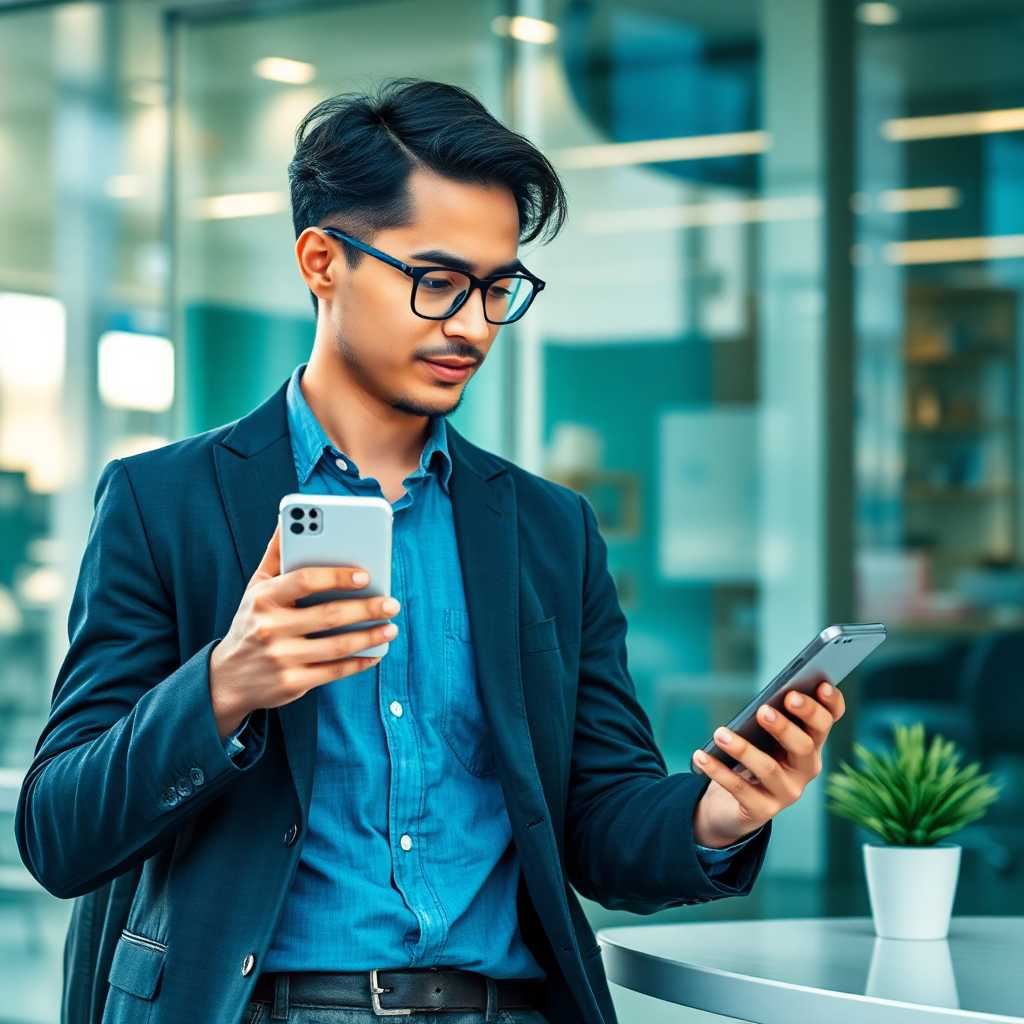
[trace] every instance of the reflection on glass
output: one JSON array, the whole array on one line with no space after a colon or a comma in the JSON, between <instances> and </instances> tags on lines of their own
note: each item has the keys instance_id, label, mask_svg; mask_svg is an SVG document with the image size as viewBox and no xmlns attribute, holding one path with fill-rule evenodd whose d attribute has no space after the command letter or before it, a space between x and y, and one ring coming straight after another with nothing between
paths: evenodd
<instances>
[{"instance_id":1,"label":"reflection on glass","mask_svg":"<svg viewBox=\"0 0 1024 1024\"><path fill-rule=\"evenodd\" d=\"M947 940L910 941L875 938L865 995L929 1006L959 1008L960 1004L950 947Z\"/></svg>"}]
</instances>

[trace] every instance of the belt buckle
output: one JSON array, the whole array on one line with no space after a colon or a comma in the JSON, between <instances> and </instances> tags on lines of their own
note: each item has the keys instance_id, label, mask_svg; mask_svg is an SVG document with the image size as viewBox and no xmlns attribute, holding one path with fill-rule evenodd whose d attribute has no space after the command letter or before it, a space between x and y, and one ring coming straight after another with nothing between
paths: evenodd
<instances>
[{"instance_id":1,"label":"belt buckle","mask_svg":"<svg viewBox=\"0 0 1024 1024\"><path fill-rule=\"evenodd\" d=\"M379 986L378 969L370 969L370 978L371 1007L375 1016L404 1016L414 1014L415 1010L411 1008L383 1008L380 1003L379 996L391 990Z\"/></svg>"}]
</instances>

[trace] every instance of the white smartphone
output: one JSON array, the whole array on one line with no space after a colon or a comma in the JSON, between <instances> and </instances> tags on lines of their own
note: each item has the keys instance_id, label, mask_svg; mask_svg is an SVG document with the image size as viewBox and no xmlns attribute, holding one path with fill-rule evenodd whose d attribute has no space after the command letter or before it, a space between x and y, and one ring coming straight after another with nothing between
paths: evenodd
<instances>
[{"instance_id":1,"label":"white smartphone","mask_svg":"<svg viewBox=\"0 0 1024 1024\"><path fill-rule=\"evenodd\" d=\"M785 751L775 737L763 729L756 719L756 713L762 704L767 704L799 725L801 721L784 706L784 699L789 690L796 690L815 699L818 686L826 680L837 688L845 677L887 638L886 625L879 623L863 624L834 624L823 630L759 693L727 724L727 728L772 756L781 756ZM735 771L742 771L745 766L719 747L712 738L701 748ZM694 761L692 770L705 774Z\"/></svg>"},{"instance_id":2,"label":"white smartphone","mask_svg":"<svg viewBox=\"0 0 1024 1024\"><path fill-rule=\"evenodd\" d=\"M393 509L385 498L374 497L289 493L279 503L281 566L282 573L309 566L355 566L366 570L370 576L369 585L355 590L323 590L296 600L296 606L302 607L334 600L390 595L391 577ZM305 634L310 639L361 630L391 622L388 618L363 621ZM390 644L384 642L353 653L350 657L378 657L387 653Z\"/></svg>"}]
</instances>

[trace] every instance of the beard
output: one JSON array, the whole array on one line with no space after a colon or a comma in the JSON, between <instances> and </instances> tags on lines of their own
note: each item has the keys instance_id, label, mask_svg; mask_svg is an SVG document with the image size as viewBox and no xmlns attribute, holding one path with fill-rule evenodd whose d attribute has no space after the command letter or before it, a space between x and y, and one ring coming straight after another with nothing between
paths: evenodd
<instances>
[{"instance_id":1,"label":"beard","mask_svg":"<svg viewBox=\"0 0 1024 1024\"><path fill-rule=\"evenodd\" d=\"M363 389L396 410L413 416L422 417L448 416L454 413L462 403L469 380L464 382L453 403L451 399L439 395L438 401L429 403L404 395L395 395L381 394L355 352L344 338L340 331L335 336L338 351L351 375Z\"/></svg>"}]
</instances>

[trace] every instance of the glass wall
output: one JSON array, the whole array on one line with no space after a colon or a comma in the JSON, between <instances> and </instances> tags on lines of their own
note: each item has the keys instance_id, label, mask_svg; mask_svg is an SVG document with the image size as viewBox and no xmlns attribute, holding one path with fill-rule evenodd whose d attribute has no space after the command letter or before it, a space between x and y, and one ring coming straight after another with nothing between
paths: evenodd
<instances>
[{"instance_id":1,"label":"glass wall","mask_svg":"<svg viewBox=\"0 0 1024 1024\"><path fill-rule=\"evenodd\" d=\"M487 0L216 4L133 2L0 6L0 363L0 798L9 822L67 643L67 612L103 463L236 418L264 399L311 350L315 321L294 260L286 174L296 123L320 98L404 73L461 84L550 155L567 187L571 218L558 240L519 253L549 287L523 323L506 328L453 420L474 442L586 494L597 511L628 628L629 667L671 771L688 770L691 751L830 621L886 621L891 639L844 687L851 712L831 738L826 769L849 757L854 741L883 745L893 722L916 721L957 740L1009 784L985 823L968 828L956 913L1001 912L1022 902L1024 756L1014 667L1023 642L1020 291L1024 246L1016 189L1024 147L1024 73L1014 51L1024 20L1017 3L904 0L891 4L836 4L820 0ZM587 903L594 925L868 913L859 845L868 836L826 813L822 779L777 820L765 869L750 897L676 909L643 921ZM40 891L20 863L10 827L0 849L0 973L11 1021L56 1020L67 905ZM665 1011L616 989L623 1021L656 1020Z\"/></svg>"},{"instance_id":2,"label":"glass wall","mask_svg":"<svg viewBox=\"0 0 1024 1024\"><path fill-rule=\"evenodd\" d=\"M950 4L916 0L898 5L898 22L860 25L858 41L858 140L856 265L858 357L857 518L857 601L861 618L885 620L892 630L887 652L863 674L856 731L863 743L876 744L886 738L893 722L923 721L927 729L958 740L970 761L979 757L1004 785L1003 796L982 822L957 835L966 850L956 912L994 912L1022 904L1024 754L1022 691L1015 672L1024 644L1024 581L1021 520L1022 448L1021 348L1024 214L1016 199L1024 157L1024 72L1014 44L1024 26L1020 5L1008 3Z\"/></svg>"}]
</instances>

